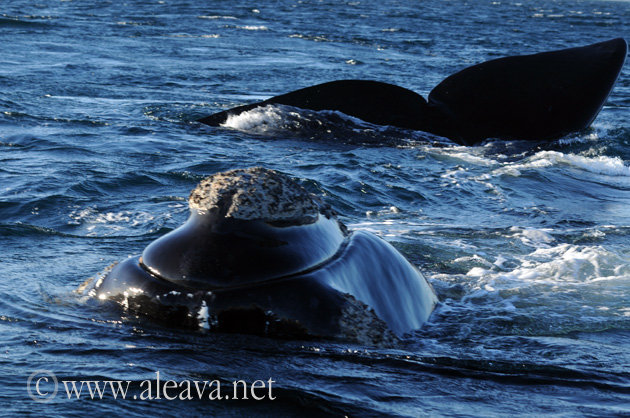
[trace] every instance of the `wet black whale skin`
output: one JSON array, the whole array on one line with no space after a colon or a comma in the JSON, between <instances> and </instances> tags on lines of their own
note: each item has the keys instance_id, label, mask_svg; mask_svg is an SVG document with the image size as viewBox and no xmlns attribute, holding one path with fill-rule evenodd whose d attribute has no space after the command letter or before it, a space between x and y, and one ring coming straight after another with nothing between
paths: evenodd
<instances>
[{"instance_id":1,"label":"wet black whale skin","mask_svg":"<svg viewBox=\"0 0 630 418\"><path fill-rule=\"evenodd\" d=\"M600 111L613 88L624 64L629 47L624 39L617 38L591 45L528 55L505 57L484 62L464 69L448 77L433 89L426 100L418 94L398 86L376 81L362 80L339 80L312 86L274 97L261 102L236 107L201 118L199 122L213 126L224 124L228 117L262 106L277 104L318 111L323 110L338 111L374 124L387 125L427 132L446 137L461 145L474 145L488 138L531 140L553 139L589 127Z\"/></svg>"}]
</instances>

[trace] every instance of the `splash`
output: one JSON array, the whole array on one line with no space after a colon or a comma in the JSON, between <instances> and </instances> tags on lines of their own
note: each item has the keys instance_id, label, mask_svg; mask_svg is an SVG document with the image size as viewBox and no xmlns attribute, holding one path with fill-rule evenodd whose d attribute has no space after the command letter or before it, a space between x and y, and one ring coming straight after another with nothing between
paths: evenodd
<instances>
[{"instance_id":1,"label":"splash","mask_svg":"<svg viewBox=\"0 0 630 418\"><path fill-rule=\"evenodd\" d=\"M299 120L299 113L284 112L280 107L268 105L264 107L260 107L235 115L230 115L222 126L243 131L248 131L256 133L268 133L273 131L282 129L291 123L291 116L295 119ZM299 123L293 123L296 127L299 126Z\"/></svg>"},{"instance_id":2,"label":"splash","mask_svg":"<svg viewBox=\"0 0 630 418\"><path fill-rule=\"evenodd\" d=\"M520 176L523 171L534 169L539 169L549 167L557 167L566 166L590 173L618 177L630 177L630 167L626 165L621 158L604 156L589 157L572 154L566 154L555 151L541 151L530 157L525 162L518 164L509 164L496 170L494 174L505 174L515 176Z\"/></svg>"}]
</instances>

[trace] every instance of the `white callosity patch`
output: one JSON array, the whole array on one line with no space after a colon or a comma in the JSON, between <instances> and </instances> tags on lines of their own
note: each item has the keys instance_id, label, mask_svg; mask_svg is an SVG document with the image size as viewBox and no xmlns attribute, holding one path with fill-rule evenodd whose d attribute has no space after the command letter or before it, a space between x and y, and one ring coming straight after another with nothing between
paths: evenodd
<instances>
[{"instance_id":1,"label":"white callosity patch","mask_svg":"<svg viewBox=\"0 0 630 418\"><path fill-rule=\"evenodd\" d=\"M257 167L248 169L238 169L216 174L205 179L192 191L189 200L190 209L200 214L213 213L225 218L232 218L240 220L291 221L297 220L307 223L316 220L320 208L314 200L314 196L288 177L272 170Z\"/></svg>"}]
</instances>

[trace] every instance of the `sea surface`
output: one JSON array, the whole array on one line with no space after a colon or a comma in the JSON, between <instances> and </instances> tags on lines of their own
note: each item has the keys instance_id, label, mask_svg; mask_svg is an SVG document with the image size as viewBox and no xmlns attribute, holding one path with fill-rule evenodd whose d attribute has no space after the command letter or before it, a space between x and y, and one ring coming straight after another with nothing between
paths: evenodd
<instances>
[{"instance_id":1,"label":"sea surface","mask_svg":"<svg viewBox=\"0 0 630 418\"><path fill-rule=\"evenodd\" d=\"M371 79L399 85L426 96L442 79L463 68L493 58L584 45L622 36L630 40L630 2L585 0L479 1L394 1L271 0L267 2L159 0L93 1L71 0L11 0L0 8L0 416L54 417L324 417L517 417L630 417L630 63L626 65L612 94L591 129L549 142L487 141L477 147L461 147L437 136L369 124L331 112L301 112L288 108L263 109L216 128L200 125L195 118L333 79ZM395 347L376 347L332 341L290 341L239 335L212 334L170 328L112 307L89 305L72 291L112 263L140 253L147 244L186 221L188 194L203 177L225 170L259 165L286 173L334 207L349 228L370 230L393 244L428 277L441 301L425 327L406 336ZM261 400L141 399L141 383L158 377L164 381L217 381L228 389L234 381L273 381L273 393ZM131 398L67 399L62 381L132 381ZM40 393L52 392L52 376L41 378L44 369L59 380L58 395L36 401L29 396L27 380L40 383Z\"/></svg>"}]
</instances>

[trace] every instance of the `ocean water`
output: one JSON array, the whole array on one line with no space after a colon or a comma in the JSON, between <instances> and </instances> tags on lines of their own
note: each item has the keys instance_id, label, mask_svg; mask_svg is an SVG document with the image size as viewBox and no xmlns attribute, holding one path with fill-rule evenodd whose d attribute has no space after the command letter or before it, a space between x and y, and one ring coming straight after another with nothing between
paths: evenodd
<instances>
[{"instance_id":1,"label":"ocean water","mask_svg":"<svg viewBox=\"0 0 630 418\"><path fill-rule=\"evenodd\" d=\"M583 45L621 36L630 38L630 2L584 0L480 1L384 1L278 0L265 2L140 0L91 2L78 0L3 1L0 29L0 416L106 417L193 416L509 417L516 416L587 417L630 417L630 65L626 65L609 100L590 129L548 143L489 141L474 147L457 146L446 139L417 132L374 126L331 112L299 112L289 108L267 108L240 117L217 129L193 121L210 113L323 82L339 79L372 79L400 85L424 95L447 76L467 66L497 57ZM422 271L435 288L441 302L427 324L392 347L374 347L330 341L292 341L176 330L117 309L91 306L72 293L81 283L118 260L140 253L148 243L183 223L187 217L187 195L204 176L225 170L260 165L286 173L333 206L350 228L369 230L389 241ZM218 381L227 392L235 380L273 382L273 393L260 400L161 399L142 397L142 382L156 380L158 371L162 381ZM129 398L68 399L62 381L132 381ZM59 394L40 403L28 396L27 379L41 369L53 373L59 382ZM52 392L51 377L41 381L39 371L40 393Z\"/></svg>"}]
</instances>

